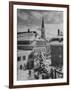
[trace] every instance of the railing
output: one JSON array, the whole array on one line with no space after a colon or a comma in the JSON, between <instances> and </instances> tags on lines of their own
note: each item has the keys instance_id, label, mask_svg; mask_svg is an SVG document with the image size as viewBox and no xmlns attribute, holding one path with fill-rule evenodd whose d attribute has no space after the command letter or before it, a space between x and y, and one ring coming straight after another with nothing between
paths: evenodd
<instances>
[{"instance_id":1,"label":"railing","mask_svg":"<svg viewBox=\"0 0 71 90\"><path fill-rule=\"evenodd\" d=\"M59 78L63 78L63 73L62 72L55 69L53 69L55 70L51 69L50 77L53 79Z\"/></svg>"},{"instance_id":2,"label":"railing","mask_svg":"<svg viewBox=\"0 0 71 90\"><path fill-rule=\"evenodd\" d=\"M63 78L63 73L61 71L57 71L55 68L55 78Z\"/></svg>"}]
</instances>

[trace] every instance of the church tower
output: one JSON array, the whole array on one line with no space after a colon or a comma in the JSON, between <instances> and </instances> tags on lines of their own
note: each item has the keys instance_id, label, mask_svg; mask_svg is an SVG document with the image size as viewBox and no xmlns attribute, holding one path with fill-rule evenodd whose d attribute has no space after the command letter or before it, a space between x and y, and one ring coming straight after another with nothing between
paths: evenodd
<instances>
[{"instance_id":1,"label":"church tower","mask_svg":"<svg viewBox=\"0 0 71 90\"><path fill-rule=\"evenodd\" d=\"M45 39L45 34L44 23L44 18L42 16L42 20L41 31L41 38Z\"/></svg>"}]
</instances>

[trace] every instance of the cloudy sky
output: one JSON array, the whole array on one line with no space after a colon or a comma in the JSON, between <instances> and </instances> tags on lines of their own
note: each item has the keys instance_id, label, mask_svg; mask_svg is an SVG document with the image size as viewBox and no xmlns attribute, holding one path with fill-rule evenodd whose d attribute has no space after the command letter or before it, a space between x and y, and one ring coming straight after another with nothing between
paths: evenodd
<instances>
[{"instance_id":1,"label":"cloudy sky","mask_svg":"<svg viewBox=\"0 0 71 90\"><path fill-rule=\"evenodd\" d=\"M35 10L31 10L17 9L17 28L18 32L22 32L27 31L28 27L31 31L36 31L40 34L42 19L42 17L44 17L44 21L45 27L46 37L47 35L50 36L55 36L57 34L57 30L60 29L62 32L63 30L63 12L61 11L55 11L47 10L49 11Z\"/></svg>"}]
</instances>

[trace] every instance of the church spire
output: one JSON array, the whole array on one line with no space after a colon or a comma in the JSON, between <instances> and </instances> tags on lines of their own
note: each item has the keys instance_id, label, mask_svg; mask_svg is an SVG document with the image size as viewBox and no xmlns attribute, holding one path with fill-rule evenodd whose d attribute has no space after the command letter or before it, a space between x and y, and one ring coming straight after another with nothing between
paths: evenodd
<instances>
[{"instance_id":1,"label":"church spire","mask_svg":"<svg viewBox=\"0 0 71 90\"><path fill-rule=\"evenodd\" d=\"M42 17L42 28L44 28L44 17Z\"/></svg>"},{"instance_id":2,"label":"church spire","mask_svg":"<svg viewBox=\"0 0 71 90\"><path fill-rule=\"evenodd\" d=\"M41 32L41 38L45 39L45 35L44 24L44 17L42 17L42 21Z\"/></svg>"}]
</instances>

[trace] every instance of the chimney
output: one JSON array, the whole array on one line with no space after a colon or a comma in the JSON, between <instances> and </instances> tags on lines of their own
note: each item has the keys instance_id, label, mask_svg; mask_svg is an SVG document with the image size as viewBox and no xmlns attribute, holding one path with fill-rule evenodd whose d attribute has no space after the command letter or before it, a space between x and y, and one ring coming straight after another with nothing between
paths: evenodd
<instances>
[{"instance_id":1,"label":"chimney","mask_svg":"<svg viewBox=\"0 0 71 90\"><path fill-rule=\"evenodd\" d=\"M58 28L58 37L60 34L60 30Z\"/></svg>"},{"instance_id":2,"label":"chimney","mask_svg":"<svg viewBox=\"0 0 71 90\"><path fill-rule=\"evenodd\" d=\"M30 29L28 29L28 34L30 31Z\"/></svg>"}]
</instances>

